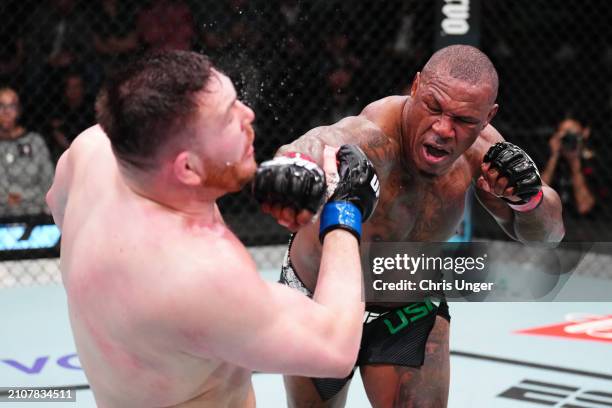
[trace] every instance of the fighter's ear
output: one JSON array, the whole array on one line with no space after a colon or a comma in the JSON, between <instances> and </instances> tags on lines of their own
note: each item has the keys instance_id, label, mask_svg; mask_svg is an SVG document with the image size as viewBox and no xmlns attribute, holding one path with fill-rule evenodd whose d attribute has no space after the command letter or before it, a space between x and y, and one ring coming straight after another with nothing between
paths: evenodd
<instances>
[{"instance_id":1,"label":"fighter's ear","mask_svg":"<svg viewBox=\"0 0 612 408\"><path fill-rule=\"evenodd\" d=\"M486 122L483 127L483 128L487 126L495 116L498 111L499 107L499 105L498 104L494 104L492 108L490 110L487 116Z\"/></svg>"},{"instance_id":2,"label":"fighter's ear","mask_svg":"<svg viewBox=\"0 0 612 408\"><path fill-rule=\"evenodd\" d=\"M411 97L415 97L418 87L420 80L420 72L417 72L413 80L411 87L410 95Z\"/></svg>"},{"instance_id":3,"label":"fighter's ear","mask_svg":"<svg viewBox=\"0 0 612 408\"><path fill-rule=\"evenodd\" d=\"M181 151L175 158L173 164L173 169L175 177L182 183L191 186L201 185L205 177L205 170L202 161L194 154L188 151Z\"/></svg>"}]
</instances>

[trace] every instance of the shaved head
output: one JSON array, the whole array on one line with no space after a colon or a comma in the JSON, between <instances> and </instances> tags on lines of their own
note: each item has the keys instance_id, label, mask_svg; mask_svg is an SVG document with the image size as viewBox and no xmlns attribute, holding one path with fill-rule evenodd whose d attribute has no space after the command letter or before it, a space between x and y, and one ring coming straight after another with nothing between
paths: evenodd
<instances>
[{"instance_id":1,"label":"shaved head","mask_svg":"<svg viewBox=\"0 0 612 408\"><path fill-rule=\"evenodd\" d=\"M485 85L491 88L492 92L491 99L493 103L497 97L498 85L498 78L497 71L488 57L478 49L474 47L466 45L453 45L441 49L433 54L422 70L422 75L428 78L445 75L461 80L473 85Z\"/></svg>"}]
</instances>

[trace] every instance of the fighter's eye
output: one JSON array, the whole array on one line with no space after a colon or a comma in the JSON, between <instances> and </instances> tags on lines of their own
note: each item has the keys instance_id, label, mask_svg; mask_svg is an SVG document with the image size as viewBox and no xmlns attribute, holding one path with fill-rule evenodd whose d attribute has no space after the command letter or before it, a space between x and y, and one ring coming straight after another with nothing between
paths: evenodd
<instances>
[{"instance_id":1,"label":"fighter's eye","mask_svg":"<svg viewBox=\"0 0 612 408\"><path fill-rule=\"evenodd\" d=\"M460 122L465 124L472 125L477 123L472 119L464 117L458 117L455 119Z\"/></svg>"},{"instance_id":2,"label":"fighter's eye","mask_svg":"<svg viewBox=\"0 0 612 408\"><path fill-rule=\"evenodd\" d=\"M425 103L426 109L433 113L440 113L441 111L441 109L437 106L432 105L428 103Z\"/></svg>"}]
</instances>

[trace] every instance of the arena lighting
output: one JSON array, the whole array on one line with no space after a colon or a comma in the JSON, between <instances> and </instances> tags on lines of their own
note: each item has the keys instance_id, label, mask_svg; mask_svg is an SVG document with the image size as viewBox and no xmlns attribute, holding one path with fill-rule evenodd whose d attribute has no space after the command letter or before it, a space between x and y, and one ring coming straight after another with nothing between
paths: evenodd
<instances>
[{"instance_id":1,"label":"arena lighting","mask_svg":"<svg viewBox=\"0 0 612 408\"><path fill-rule=\"evenodd\" d=\"M59 242L61 234L57 226L53 224L29 226L28 224L12 224L0 225L0 251L28 250L31 249L50 249L55 247Z\"/></svg>"}]
</instances>

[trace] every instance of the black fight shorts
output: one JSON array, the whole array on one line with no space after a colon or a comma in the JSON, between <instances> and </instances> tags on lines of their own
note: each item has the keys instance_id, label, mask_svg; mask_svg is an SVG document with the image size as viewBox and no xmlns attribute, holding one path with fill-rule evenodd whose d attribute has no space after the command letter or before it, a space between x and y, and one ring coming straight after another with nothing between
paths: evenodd
<instances>
[{"instance_id":1,"label":"black fight shorts","mask_svg":"<svg viewBox=\"0 0 612 408\"><path fill-rule=\"evenodd\" d=\"M419 367L423 365L425 356L425 346L430 332L438 315L450 322L450 317L447 303L443 301L427 300L428 301L405 304L397 307L366 306L361 344L356 366L371 364L384 364L414 367ZM305 287L293 268L289 254L293 238L292 236L283 263L279 282L295 289L312 298L313 293ZM354 371L344 379L326 378L313 378L312 380L321 398L325 401L330 399L340 392L353 375Z\"/></svg>"}]
</instances>

